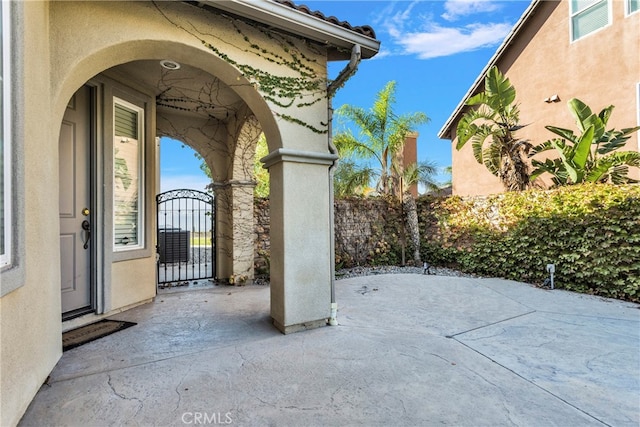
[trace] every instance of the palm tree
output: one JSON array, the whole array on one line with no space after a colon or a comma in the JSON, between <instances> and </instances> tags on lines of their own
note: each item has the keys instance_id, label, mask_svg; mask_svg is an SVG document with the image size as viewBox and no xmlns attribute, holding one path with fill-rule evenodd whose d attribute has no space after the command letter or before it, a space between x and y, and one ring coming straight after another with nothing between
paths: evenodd
<instances>
[{"instance_id":1,"label":"palm tree","mask_svg":"<svg viewBox=\"0 0 640 427\"><path fill-rule=\"evenodd\" d=\"M400 198L399 184L403 169L398 153L402 152L405 142L406 135L413 130L415 126L426 123L430 120L425 114L420 112L401 115L396 115L392 108L395 101L396 81L391 81L378 93L372 108L368 110L347 104L337 109L337 114L349 120L359 128L360 133L357 137L349 130L334 135L334 142L340 153L341 157L347 157L365 160L372 160L376 163L377 181L375 187L380 194L393 195Z\"/></svg>"},{"instance_id":2,"label":"palm tree","mask_svg":"<svg viewBox=\"0 0 640 427\"><path fill-rule=\"evenodd\" d=\"M399 115L394 113L396 82L390 80L378 94L371 109L367 110L356 106L344 105L337 110L337 114L351 121L361 131L357 137L349 130L336 134L333 139L341 157L348 160L342 160L342 170L336 173L338 181L336 187L348 189L366 188L366 183L375 180L375 187L378 194L389 195L402 202L405 194L412 183L420 181L429 185L435 184L431 177L435 172L435 166L425 163L411 166L405 168L402 157L406 136L418 125L429 122L429 118L422 112ZM420 263L419 244L419 232L416 221L406 220L415 246L414 261ZM408 205L406 213L408 219L410 214L417 219L417 210L414 202L412 207ZM359 166L357 160L373 162L375 166Z\"/></svg>"},{"instance_id":3,"label":"palm tree","mask_svg":"<svg viewBox=\"0 0 640 427\"><path fill-rule=\"evenodd\" d=\"M442 183L441 188L444 187L451 187L452 185L452 173L453 175L452 169L452 165L450 165L443 168L443 172L448 175L448 180Z\"/></svg>"},{"instance_id":4,"label":"palm tree","mask_svg":"<svg viewBox=\"0 0 640 427\"><path fill-rule=\"evenodd\" d=\"M465 113L458 124L457 129L458 142L455 149L460 150L467 142L471 140L474 156L479 163L484 164L491 173L499 178L508 191L521 191L527 189L530 184L528 167L524 159L531 147L528 141L516 139L515 132L523 127L519 122L519 108L515 103L516 91L510 82L494 65L488 72L484 82L485 86L484 91L472 97L467 101L466 105L479 107Z\"/></svg>"},{"instance_id":5,"label":"palm tree","mask_svg":"<svg viewBox=\"0 0 640 427\"><path fill-rule=\"evenodd\" d=\"M430 162L424 162L416 163L412 164L405 168L401 181L402 193L402 205L405 218L414 250L413 257L415 265L421 264L420 245L420 238L416 200L409 192L412 185L417 184L422 184L429 190L434 190L439 189L438 183L434 181L433 177L437 171L437 166Z\"/></svg>"},{"instance_id":6,"label":"palm tree","mask_svg":"<svg viewBox=\"0 0 640 427\"><path fill-rule=\"evenodd\" d=\"M336 197L341 198L352 196L365 196L371 193L373 189L370 186L377 176L375 169L368 166L359 164L355 161L350 159L341 159L336 168L334 174L334 193Z\"/></svg>"}]
</instances>

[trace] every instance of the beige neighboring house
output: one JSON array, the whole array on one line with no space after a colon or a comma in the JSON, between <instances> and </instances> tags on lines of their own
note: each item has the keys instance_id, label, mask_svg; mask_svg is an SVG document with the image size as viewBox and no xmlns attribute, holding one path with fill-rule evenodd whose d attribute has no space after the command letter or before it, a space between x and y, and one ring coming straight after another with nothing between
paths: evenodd
<instances>
[{"instance_id":1,"label":"beige neighboring house","mask_svg":"<svg viewBox=\"0 0 640 427\"><path fill-rule=\"evenodd\" d=\"M597 112L609 105L615 105L609 124L610 128L620 129L640 125L640 13L638 0L539 1L534 0L498 49L439 132L439 138L452 140L452 161L453 195L485 195L505 191L500 181L475 160L470 142L459 151L455 149L457 124L466 109L465 103L473 95L483 90L484 78L488 69L495 64L517 89L516 101L521 109L520 122L528 126L517 132L518 138L530 140L534 145L555 137L543 126L550 125L576 130L575 123L565 103L572 98L579 98ZM639 150L638 133L634 133L624 149ZM637 168L632 168L631 178L640 179L640 173Z\"/></svg>"},{"instance_id":2,"label":"beige neighboring house","mask_svg":"<svg viewBox=\"0 0 640 427\"><path fill-rule=\"evenodd\" d=\"M171 136L198 150L213 171L217 198L229 202L216 205L217 271L220 279L253 274L252 187L250 172L258 134L264 132L271 153L263 160L271 178L271 316L276 327L285 333L324 325L331 314L331 289L333 277L331 168L337 156L329 138L331 105L328 95L354 70L359 60L375 56L380 46L371 27L355 27L289 2L268 0L188 1L1 1L2 103L0 281L0 426L15 425L61 356L61 332L153 300L156 295L156 235L155 196L158 191L158 137ZM333 86L326 75L328 61L345 61L345 68Z\"/></svg>"}]
</instances>

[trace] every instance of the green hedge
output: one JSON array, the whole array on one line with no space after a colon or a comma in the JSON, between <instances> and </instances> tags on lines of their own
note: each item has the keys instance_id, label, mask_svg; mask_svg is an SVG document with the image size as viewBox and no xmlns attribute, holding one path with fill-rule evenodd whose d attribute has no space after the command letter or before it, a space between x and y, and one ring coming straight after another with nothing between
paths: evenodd
<instances>
[{"instance_id":1,"label":"green hedge","mask_svg":"<svg viewBox=\"0 0 640 427\"><path fill-rule=\"evenodd\" d=\"M423 243L421 248L426 260L435 265L445 265L481 275L507 278L531 283L540 284L547 278L546 265L553 262L556 266L555 283L557 288L640 302L640 186L590 185L567 186L554 190L534 190L490 196L484 200L450 197L445 199L422 198L419 203Z\"/></svg>"}]
</instances>

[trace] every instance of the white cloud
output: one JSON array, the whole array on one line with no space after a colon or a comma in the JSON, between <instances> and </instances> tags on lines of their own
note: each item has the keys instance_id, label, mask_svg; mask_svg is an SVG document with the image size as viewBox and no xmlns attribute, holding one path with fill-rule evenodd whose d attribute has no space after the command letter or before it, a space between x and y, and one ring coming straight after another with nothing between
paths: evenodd
<instances>
[{"instance_id":1,"label":"white cloud","mask_svg":"<svg viewBox=\"0 0 640 427\"><path fill-rule=\"evenodd\" d=\"M405 54L417 55L421 59L426 59L453 55L499 44L509 32L512 26L508 24L488 23L490 24L473 24L458 28L433 25L429 30L422 32L410 32L396 38L396 43L402 46Z\"/></svg>"},{"instance_id":2,"label":"white cloud","mask_svg":"<svg viewBox=\"0 0 640 427\"><path fill-rule=\"evenodd\" d=\"M487 22L479 23L469 23L468 19L465 24L455 25L447 24L440 18L433 15L433 8L425 8L423 3L413 1L403 10L396 10L397 3L391 3L384 12L385 19L378 22L391 37L392 41L391 46L386 46L382 57L392 55L415 55L421 59L425 59L448 56L460 53L498 45L502 41L512 28L512 24ZM500 6L488 0L447 0L444 6L447 12L443 15L452 19L475 13L494 11Z\"/></svg>"},{"instance_id":3,"label":"white cloud","mask_svg":"<svg viewBox=\"0 0 640 427\"><path fill-rule=\"evenodd\" d=\"M449 21L453 21L461 17L462 17L478 13L491 12L499 9L499 5L493 1L487 0L447 0L444 5L446 12L440 16Z\"/></svg>"},{"instance_id":4,"label":"white cloud","mask_svg":"<svg viewBox=\"0 0 640 427\"><path fill-rule=\"evenodd\" d=\"M369 61L373 61L378 60L384 58L388 56L392 56L394 53L390 50L382 48L381 48L379 52L372 58L369 59Z\"/></svg>"},{"instance_id":5,"label":"white cloud","mask_svg":"<svg viewBox=\"0 0 640 427\"><path fill-rule=\"evenodd\" d=\"M402 35L402 32L406 22L415 18L411 13L418 2L413 1L406 9L399 11L395 11L395 3L391 3L379 14L379 18L373 21L373 25L381 25L394 38Z\"/></svg>"}]
</instances>

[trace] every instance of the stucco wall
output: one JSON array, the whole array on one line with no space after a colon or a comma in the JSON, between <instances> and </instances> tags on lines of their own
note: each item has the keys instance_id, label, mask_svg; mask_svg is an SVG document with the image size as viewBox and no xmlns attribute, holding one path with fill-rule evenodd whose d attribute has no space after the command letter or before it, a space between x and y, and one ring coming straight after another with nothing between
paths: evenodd
<instances>
[{"instance_id":1,"label":"stucco wall","mask_svg":"<svg viewBox=\"0 0 640 427\"><path fill-rule=\"evenodd\" d=\"M296 125L287 142L282 144L280 126L273 119L274 112L281 122L287 122L282 115L293 117L318 128L326 127L326 100L301 108L282 107L259 96L260 87L248 81L228 60L243 64L248 64L272 75L299 77L296 72L268 55L262 56L250 45L267 46L276 54L286 57L285 49L291 49L289 44L273 39L248 25L240 25L229 19L210 14L199 8L179 2L127 2L126 7L108 2L56 2L52 7L52 20L75 23L75 25L56 25L51 35L51 55L53 72L63 77L52 81L52 92L59 97L55 111L64 112L64 102L87 79L114 65L140 59L141 54L148 59L171 59L180 63L188 64L213 74L227 85L232 85L259 120L267 137L270 150L278 148L281 144L294 148L326 152L326 135L309 133L305 127ZM305 64L313 69L319 78L326 78L326 51L298 41L294 46L309 59ZM219 59L204 45L204 41L223 51L229 60ZM295 102L308 102L317 98L316 94L306 94ZM91 28L90 32L79 32L79 28ZM117 31L113 30L117 22Z\"/></svg>"},{"instance_id":2,"label":"stucco wall","mask_svg":"<svg viewBox=\"0 0 640 427\"><path fill-rule=\"evenodd\" d=\"M76 90L93 77L116 65L140 59L172 59L210 72L234 88L260 121L272 151L284 147L322 153L327 153L327 135L292 122L287 116L322 130L327 124L327 101L323 98L311 105L298 108L282 107L264 99L236 68L216 56L202 44L200 36L211 38L238 62L252 64L269 73L296 76L293 71L249 51L244 36L263 44L271 42L269 36L246 25L240 34L230 19L216 17L198 8L181 2L127 2L125 7L120 2L23 2L24 18L18 30L24 37L24 76L15 76L23 92L24 115L17 124L24 134L24 181L17 184L17 197L25 199L25 257L21 261L24 271L24 286L0 298L0 331L2 343L0 366L0 425L14 425L61 355L59 220L58 215L58 133L67 102ZM303 284L298 291L285 290L286 297L275 295L287 308L289 318L311 312L317 318L329 315L329 255L318 263L314 252L295 251L297 239L314 238L319 246L328 248L328 209L322 209L328 200L328 164L316 165L304 181L297 178L307 168L282 163L280 190L305 197L280 198L280 212L298 224L300 236L283 234L284 223L280 225L280 257L289 252L293 255L286 263L282 259L280 276L283 284L297 281ZM110 283L107 309L115 309L153 296L154 257L150 256L111 264L110 243L105 237L105 276ZM297 41L296 48L306 56L320 77L326 77L326 51ZM311 220L312 236L302 231L307 224L300 215ZM147 191L153 195L155 181L152 176L147 183ZM310 102L317 94L303 94L302 102ZM304 304L296 305L297 293L303 293ZM276 52L284 53L285 42L274 47ZM197 36L184 29L197 27ZM322 299L321 309L313 302ZM309 277L299 277L306 270ZM286 327L287 319L283 316L281 320ZM316 216L318 210L327 211Z\"/></svg>"},{"instance_id":3,"label":"stucco wall","mask_svg":"<svg viewBox=\"0 0 640 427\"><path fill-rule=\"evenodd\" d=\"M640 61L638 57L638 41L640 37L640 12L625 17L625 2L612 0L610 4L612 15L612 24L574 42L570 41L569 2L543 1L496 64L516 88L517 94L516 102L520 105L520 123L528 125L517 133L519 138L528 140L536 145L556 136L543 127L550 125L576 130L575 123L567 107L567 101L574 97L582 100L596 112L609 105L615 106L608 128L624 128L638 125L638 84L640 80ZM459 195L474 195L504 192L501 182L473 159L471 144L467 144L460 152L456 151L454 140L452 161L453 171L453 193ZM625 150L639 150L639 138L637 132L627 143ZM545 103L544 99L558 94L560 102ZM636 167L630 176L640 179L640 172ZM541 159L552 156L553 151L542 154Z\"/></svg>"},{"instance_id":4,"label":"stucco wall","mask_svg":"<svg viewBox=\"0 0 640 427\"><path fill-rule=\"evenodd\" d=\"M112 264L111 303L111 309L114 310L130 305L134 303L154 298L156 294L156 266L155 257L145 258L123 262L117 262Z\"/></svg>"},{"instance_id":5,"label":"stucco wall","mask_svg":"<svg viewBox=\"0 0 640 427\"><path fill-rule=\"evenodd\" d=\"M16 31L32 35L24 38L22 51L30 54L22 56L23 75L14 76L17 84L22 78L26 84L20 86L24 97L16 103L24 103L24 119L13 124L25 138L17 143L22 146L24 158L30 160L23 165L24 173L23 181L15 183L16 196L23 199L25 207L24 258L18 260L20 268L24 269L24 286L0 298L0 425L14 425L61 355L60 289L58 216L58 198L58 151L57 140L57 133L60 123L54 124L50 115L50 105L45 101L51 99L49 80L45 77L49 70L48 55L49 49L47 4L36 2L23 2L21 6L24 13L22 21L17 23Z\"/></svg>"},{"instance_id":6,"label":"stucco wall","mask_svg":"<svg viewBox=\"0 0 640 427\"><path fill-rule=\"evenodd\" d=\"M324 324L330 313L331 258L328 229L330 208L328 191L323 191L323 187L328 188L328 164L307 164L303 162L285 161L282 155L269 166L271 197L270 202L271 224L271 316L276 326L284 333L293 332L300 329L288 327L305 323L316 325ZM295 195L295 202L287 200L287 195ZM319 191L312 186L318 185ZM280 230L287 230L283 234Z\"/></svg>"}]
</instances>

